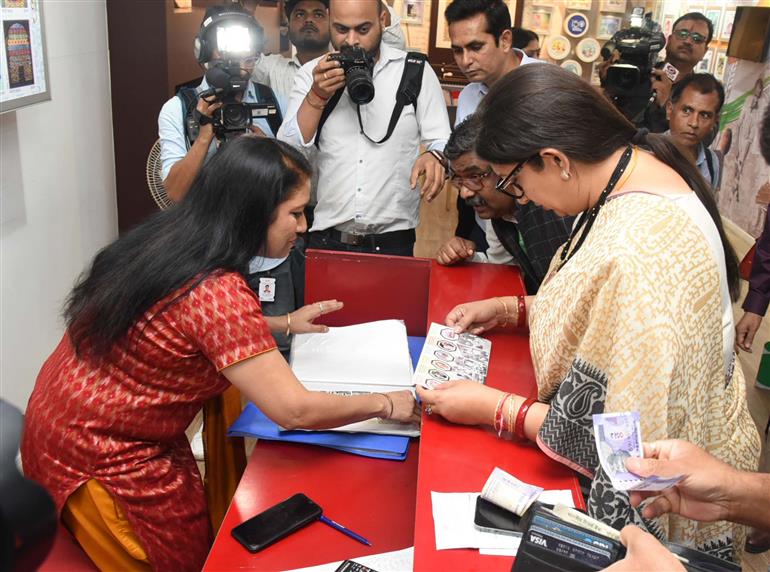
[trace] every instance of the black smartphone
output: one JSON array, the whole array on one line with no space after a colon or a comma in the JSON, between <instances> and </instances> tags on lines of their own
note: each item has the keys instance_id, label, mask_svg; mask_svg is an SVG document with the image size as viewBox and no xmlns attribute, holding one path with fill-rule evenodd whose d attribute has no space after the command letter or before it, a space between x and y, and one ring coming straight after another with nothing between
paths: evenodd
<instances>
[{"instance_id":1,"label":"black smartphone","mask_svg":"<svg viewBox=\"0 0 770 572\"><path fill-rule=\"evenodd\" d=\"M249 519L232 529L231 533L233 537L251 552L259 551L320 517L322 513L321 507L305 495L298 493Z\"/></svg>"},{"instance_id":2,"label":"black smartphone","mask_svg":"<svg viewBox=\"0 0 770 572\"><path fill-rule=\"evenodd\" d=\"M479 496L477 499L474 520L474 524L477 529L487 532L495 532L507 534L512 534L524 532L521 526L521 517L510 511L496 505Z\"/></svg>"}]
</instances>

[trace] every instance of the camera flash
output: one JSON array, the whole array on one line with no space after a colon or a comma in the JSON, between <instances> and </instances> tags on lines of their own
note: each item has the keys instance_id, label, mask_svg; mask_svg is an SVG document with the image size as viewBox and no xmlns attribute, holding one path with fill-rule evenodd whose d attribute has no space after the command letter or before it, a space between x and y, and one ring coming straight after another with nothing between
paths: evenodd
<instances>
[{"instance_id":1,"label":"camera flash","mask_svg":"<svg viewBox=\"0 0 770 572\"><path fill-rule=\"evenodd\" d=\"M232 25L230 26L222 26L217 29L217 48L221 54L244 54L251 52L251 38L249 29L244 26L238 26Z\"/></svg>"}]
</instances>

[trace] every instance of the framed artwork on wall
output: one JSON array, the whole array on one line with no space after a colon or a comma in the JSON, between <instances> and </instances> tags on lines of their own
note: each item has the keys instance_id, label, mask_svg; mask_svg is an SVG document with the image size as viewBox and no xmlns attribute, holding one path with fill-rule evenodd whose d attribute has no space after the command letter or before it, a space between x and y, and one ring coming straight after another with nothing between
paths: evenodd
<instances>
[{"instance_id":1,"label":"framed artwork on wall","mask_svg":"<svg viewBox=\"0 0 770 572\"><path fill-rule=\"evenodd\" d=\"M735 16L735 10L726 10L723 17L720 35L720 40L729 40L731 36L732 32L733 24Z\"/></svg>"},{"instance_id":2,"label":"framed artwork on wall","mask_svg":"<svg viewBox=\"0 0 770 572\"><path fill-rule=\"evenodd\" d=\"M43 23L42 2L26 0L3 0L2 4L0 32L2 36L2 42L0 46L0 114L38 102L50 100L50 89Z\"/></svg>"},{"instance_id":3,"label":"framed artwork on wall","mask_svg":"<svg viewBox=\"0 0 770 572\"><path fill-rule=\"evenodd\" d=\"M695 68L696 73L711 73L712 68L716 55L716 48L706 51L703 57L700 61Z\"/></svg>"},{"instance_id":4,"label":"framed artwork on wall","mask_svg":"<svg viewBox=\"0 0 770 572\"><path fill-rule=\"evenodd\" d=\"M592 6L592 0L567 0L565 6L567 9L580 10L590 10Z\"/></svg>"},{"instance_id":5,"label":"framed artwork on wall","mask_svg":"<svg viewBox=\"0 0 770 572\"><path fill-rule=\"evenodd\" d=\"M424 0L404 0L402 7L402 23L412 25L422 25L424 16Z\"/></svg>"},{"instance_id":6,"label":"framed artwork on wall","mask_svg":"<svg viewBox=\"0 0 770 572\"><path fill-rule=\"evenodd\" d=\"M597 39L610 39L615 33L621 29L622 25L622 16L618 16L605 14L601 14L599 18L599 24L597 30Z\"/></svg>"},{"instance_id":7,"label":"framed artwork on wall","mask_svg":"<svg viewBox=\"0 0 770 572\"><path fill-rule=\"evenodd\" d=\"M600 11L605 12L616 12L625 13L626 9L626 0L601 0L600 7Z\"/></svg>"},{"instance_id":8,"label":"framed artwork on wall","mask_svg":"<svg viewBox=\"0 0 770 572\"><path fill-rule=\"evenodd\" d=\"M718 80L723 81L725 73L727 62L727 55L725 50L719 50L717 53L715 62L714 67L713 74Z\"/></svg>"},{"instance_id":9,"label":"framed artwork on wall","mask_svg":"<svg viewBox=\"0 0 770 572\"><path fill-rule=\"evenodd\" d=\"M719 8L712 8L707 10L705 14L708 19L712 22L714 33L716 36L717 31L721 29L719 25L721 20L722 10Z\"/></svg>"}]
</instances>

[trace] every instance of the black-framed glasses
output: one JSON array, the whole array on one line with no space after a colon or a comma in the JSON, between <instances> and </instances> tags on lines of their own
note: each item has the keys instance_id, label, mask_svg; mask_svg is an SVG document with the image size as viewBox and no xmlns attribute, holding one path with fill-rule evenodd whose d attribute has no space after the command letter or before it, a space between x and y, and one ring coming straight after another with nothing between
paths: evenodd
<instances>
[{"instance_id":1,"label":"black-framed glasses","mask_svg":"<svg viewBox=\"0 0 770 572\"><path fill-rule=\"evenodd\" d=\"M524 197L525 193L524 189L514 181L515 179L523 168L530 160L539 155L539 153L536 153L522 161L507 175L499 180L495 186L495 190L515 199L520 199ZM507 188L512 186L519 192L509 192Z\"/></svg>"},{"instance_id":2,"label":"black-framed glasses","mask_svg":"<svg viewBox=\"0 0 770 572\"><path fill-rule=\"evenodd\" d=\"M447 173L447 177L453 185L459 188L462 186L474 192L482 189L485 180L490 176L495 175L490 166L486 171L469 175L462 175L453 170L450 163Z\"/></svg>"},{"instance_id":3,"label":"black-framed glasses","mask_svg":"<svg viewBox=\"0 0 770 572\"><path fill-rule=\"evenodd\" d=\"M688 30L684 29L676 30L673 33L678 39L683 40L690 38L694 44L700 44L706 42L706 36L696 32L692 32Z\"/></svg>"}]
</instances>

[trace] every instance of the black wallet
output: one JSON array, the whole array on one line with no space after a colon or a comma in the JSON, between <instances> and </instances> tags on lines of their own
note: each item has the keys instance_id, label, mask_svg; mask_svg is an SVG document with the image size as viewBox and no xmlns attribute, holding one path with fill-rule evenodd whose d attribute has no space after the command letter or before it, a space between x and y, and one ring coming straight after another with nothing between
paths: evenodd
<instances>
[{"instance_id":1,"label":"black wallet","mask_svg":"<svg viewBox=\"0 0 770 572\"><path fill-rule=\"evenodd\" d=\"M539 503L535 503L523 517L524 532L512 570L514 572L558 572L566 570L573 572L586 572L602 570L626 555L625 547L619 542L561 519L548 509ZM668 550L688 560L682 564L689 572L740 572L739 566L694 549L674 544L666 543Z\"/></svg>"}]
</instances>

